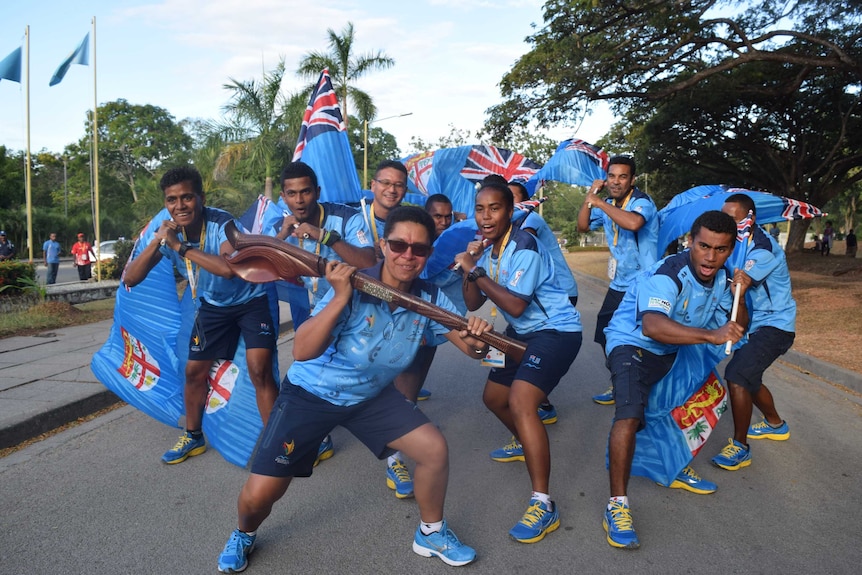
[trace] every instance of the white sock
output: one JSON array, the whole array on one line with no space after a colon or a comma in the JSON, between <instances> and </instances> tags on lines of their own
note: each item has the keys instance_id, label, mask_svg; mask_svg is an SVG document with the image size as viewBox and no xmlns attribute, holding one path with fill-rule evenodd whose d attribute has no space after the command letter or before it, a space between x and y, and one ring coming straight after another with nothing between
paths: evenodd
<instances>
[{"instance_id":1,"label":"white sock","mask_svg":"<svg viewBox=\"0 0 862 575\"><path fill-rule=\"evenodd\" d=\"M255 537L256 535L256 530L252 531L245 532L247 531L243 531L241 532L251 537Z\"/></svg>"},{"instance_id":2,"label":"white sock","mask_svg":"<svg viewBox=\"0 0 862 575\"><path fill-rule=\"evenodd\" d=\"M428 523L420 521L420 530L423 535L429 535L433 533L441 531L443 526L443 520L436 522Z\"/></svg>"},{"instance_id":3,"label":"white sock","mask_svg":"<svg viewBox=\"0 0 862 575\"><path fill-rule=\"evenodd\" d=\"M551 500L549 494L533 491L531 495L531 499L536 499L540 501L551 511L552 508Z\"/></svg>"},{"instance_id":4,"label":"white sock","mask_svg":"<svg viewBox=\"0 0 862 575\"><path fill-rule=\"evenodd\" d=\"M398 452L396 452L388 458L387 462L388 466L390 466L394 465L397 461L401 460L401 454L399 450Z\"/></svg>"},{"instance_id":5,"label":"white sock","mask_svg":"<svg viewBox=\"0 0 862 575\"><path fill-rule=\"evenodd\" d=\"M623 505L628 507L629 503L627 496L614 496L609 498L609 502L607 508L609 511L611 508L611 504L614 502L619 503Z\"/></svg>"}]
</instances>

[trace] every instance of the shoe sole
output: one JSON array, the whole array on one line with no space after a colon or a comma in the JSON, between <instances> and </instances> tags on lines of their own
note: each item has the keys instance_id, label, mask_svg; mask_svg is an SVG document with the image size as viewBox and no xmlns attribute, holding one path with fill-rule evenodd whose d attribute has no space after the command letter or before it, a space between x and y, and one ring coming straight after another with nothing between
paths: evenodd
<instances>
[{"instance_id":1,"label":"shoe sole","mask_svg":"<svg viewBox=\"0 0 862 575\"><path fill-rule=\"evenodd\" d=\"M451 560L435 550L421 545L414 540L413 545L413 551L417 554L423 557L437 557L449 566L462 566L471 563L476 559L474 557L468 560L460 561Z\"/></svg>"},{"instance_id":2,"label":"shoe sole","mask_svg":"<svg viewBox=\"0 0 862 575\"><path fill-rule=\"evenodd\" d=\"M606 532L607 536L606 538L608 543L613 547L623 549L633 550L638 549L640 545L639 541L633 541L627 544L624 544L614 541L611 537L606 519L603 519L603 527Z\"/></svg>"},{"instance_id":3,"label":"shoe sole","mask_svg":"<svg viewBox=\"0 0 862 575\"><path fill-rule=\"evenodd\" d=\"M550 533L558 529L560 525L560 521L558 517L557 520L541 531L537 536L527 539L521 539L516 537L510 532L509 534L512 539L518 542L528 544L534 543L540 541L544 538L546 534Z\"/></svg>"},{"instance_id":4,"label":"shoe sole","mask_svg":"<svg viewBox=\"0 0 862 575\"><path fill-rule=\"evenodd\" d=\"M550 425L556 423L558 420L558 418L559 417L555 416L550 418L544 419L541 420L544 425Z\"/></svg>"},{"instance_id":5,"label":"shoe sole","mask_svg":"<svg viewBox=\"0 0 862 575\"><path fill-rule=\"evenodd\" d=\"M387 477L386 481L387 487L395 491L395 496L399 499L405 499L414 497L414 493L412 492L405 494L398 492L397 487L394 481Z\"/></svg>"},{"instance_id":6,"label":"shoe sole","mask_svg":"<svg viewBox=\"0 0 862 575\"><path fill-rule=\"evenodd\" d=\"M615 400L611 399L612 400L601 400L594 398L593 399L594 403L601 405L613 405L615 404Z\"/></svg>"},{"instance_id":7,"label":"shoe sole","mask_svg":"<svg viewBox=\"0 0 862 575\"><path fill-rule=\"evenodd\" d=\"M749 459L736 464L735 466L721 464L713 460L711 463L715 466L723 469L732 471L740 469L751 465L751 460Z\"/></svg>"},{"instance_id":8,"label":"shoe sole","mask_svg":"<svg viewBox=\"0 0 862 575\"><path fill-rule=\"evenodd\" d=\"M329 450L325 451L318 456L313 465L315 468L320 462L331 458L334 454L334 449Z\"/></svg>"},{"instance_id":9,"label":"shoe sole","mask_svg":"<svg viewBox=\"0 0 862 575\"><path fill-rule=\"evenodd\" d=\"M755 440L767 439L775 441L787 441L790 437L790 433L789 432L782 434L775 434L771 433L759 435L755 435L749 434L747 436L748 439Z\"/></svg>"},{"instance_id":10,"label":"shoe sole","mask_svg":"<svg viewBox=\"0 0 862 575\"><path fill-rule=\"evenodd\" d=\"M715 493L716 489L709 490L705 489L701 489L681 481L676 480L667 487L674 489L680 489L688 491L697 494L710 494Z\"/></svg>"},{"instance_id":11,"label":"shoe sole","mask_svg":"<svg viewBox=\"0 0 862 575\"><path fill-rule=\"evenodd\" d=\"M525 461L525 457L522 455L516 455L512 456L497 457L491 456L492 461L503 462Z\"/></svg>"},{"instance_id":12,"label":"shoe sole","mask_svg":"<svg viewBox=\"0 0 862 575\"><path fill-rule=\"evenodd\" d=\"M190 457L196 456L202 454L207 450L206 446L202 446L191 450L184 456L180 458L173 460L169 461L161 460L165 463L170 465L177 464L183 462Z\"/></svg>"},{"instance_id":13,"label":"shoe sole","mask_svg":"<svg viewBox=\"0 0 862 575\"><path fill-rule=\"evenodd\" d=\"M417 397L417 401L425 401L429 399L430 397L430 395L426 396L419 396Z\"/></svg>"}]
</instances>

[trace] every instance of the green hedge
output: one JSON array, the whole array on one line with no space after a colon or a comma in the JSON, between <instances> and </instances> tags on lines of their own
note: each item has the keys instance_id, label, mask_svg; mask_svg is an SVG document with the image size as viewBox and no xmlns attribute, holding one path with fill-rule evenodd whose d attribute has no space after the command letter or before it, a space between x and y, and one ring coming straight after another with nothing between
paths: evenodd
<instances>
[{"instance_id":1,"label":"green hedge","mask_svg":"<svg viewBox=\"0 0 862 575\"><path fill-rule=\"evenodd\" d=\"M0 263L0 296L9 297L19 295L23 292L30 291L37 287L36 276L36 270L34 265L26 262L16 261L4 261Z\"/></svg>"}]
</instances>

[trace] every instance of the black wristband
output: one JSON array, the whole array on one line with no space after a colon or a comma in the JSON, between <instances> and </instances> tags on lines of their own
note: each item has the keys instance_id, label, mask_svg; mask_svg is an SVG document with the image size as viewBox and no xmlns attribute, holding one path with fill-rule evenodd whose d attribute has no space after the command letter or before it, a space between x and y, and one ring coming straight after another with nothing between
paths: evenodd
<instances>
[{"instance_id":1,"label":"black wristband","mask_svg":"<svg viewBox=\"0 0 862 575\"><path fill-rule=\"evenodd\" d=\"M336 242L342 239L341 235L335 230L330 230L325 233L324 240L322 243L328 247L332 247Z\"/></svg>"},{"instance_id":2,"label":"black wristband","mask_svg":"<svg viewBox=\"0 0 862 575\"><path fill-rule=\"evenodd\" d=\"M188 250L192 248L193 247L190 243L186 242L182 242L180 246L177 251L180 257L185 257Z\"/></svg>"},{"instance_id":3,"label":"black wristband","mask_svg":"<svg viewBox=\"0 0 862 575\"><path fill-rule=\"evenodd\" d=\"M471 271L467 275L467 280L471 282L475 282L482 277L488 277L485 269L477 266Z\"/></svg>"}]
</instances>

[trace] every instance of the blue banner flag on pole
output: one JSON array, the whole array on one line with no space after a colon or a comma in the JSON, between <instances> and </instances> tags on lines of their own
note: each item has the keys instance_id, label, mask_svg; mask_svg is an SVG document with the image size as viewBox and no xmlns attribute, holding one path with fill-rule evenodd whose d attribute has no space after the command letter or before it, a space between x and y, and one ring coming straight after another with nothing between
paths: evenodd
<instances>
[{"instance_id":1,"label":"blue banner flag on pole","mask_svg":"<svg viewBox=\"0 0 862 575\"><path fill-rule=\"evenodd\" d=\"M0 82L4 79L20 83L21 81L22 59L22 48L19 46L0 62Z\"/></svg>"},{"instance_id":2,"label":"blue banner flag on pole","mask_svg":"<svg viewBox=\"0 0 862 575\"><path fill-rule=\"evenodd\" d=\"M69 69L72 64L89 65L89 46L90 34L88 33L78 46L60 65L56 70L49 83L49 86L53 86L61 82L64 78Z\"/></svg>"}]
</instances>

